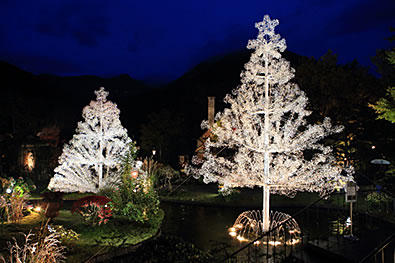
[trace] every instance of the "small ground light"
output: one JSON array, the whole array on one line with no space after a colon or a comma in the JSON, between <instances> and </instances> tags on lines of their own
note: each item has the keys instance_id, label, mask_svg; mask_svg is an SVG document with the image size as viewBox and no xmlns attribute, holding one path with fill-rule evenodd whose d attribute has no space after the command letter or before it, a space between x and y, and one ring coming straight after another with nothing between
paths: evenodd
<instances>
[{"instance_id":1,"label":"small ground light","mask_svg":"<svg viewBox=\"0 0 395 263\"><path fill-rule=\"evenodd\" d=\"M11 188L7 188L6 191L7 194L9 194L13 191L12 190Z\"/></svg>"},{"instance_id":2,"label":"small ground light","mask_svg":"<svg viewBox=\"0 0 395 263\"><path fill-rule=\"evenodd\" d=\"M41 211L41 207L38 206L34 208L34 211L39 212Z\"/></svg>"},{"instance_id":3,"label":"small ground light","mask_svg":"<svg viewBox=\"0 0 395 263\"><path fill-rule=\"evenodd\" d=\"M373 145L372 144L371 149L375 149L376 147L377 146Z\"/></svg>"}]
</instances>

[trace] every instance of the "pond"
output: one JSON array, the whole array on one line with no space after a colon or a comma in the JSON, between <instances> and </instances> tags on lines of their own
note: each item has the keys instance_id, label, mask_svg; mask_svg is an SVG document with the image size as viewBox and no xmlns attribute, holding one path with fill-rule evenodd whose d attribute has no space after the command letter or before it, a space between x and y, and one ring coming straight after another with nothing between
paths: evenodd
<instances>
[{"instance_id":1,"label":"pond","mask_svg":"<svg viewBox=\"0 0 395 263\"><path fill-rule=\"evenodd\" d=\"M163 202L161 206L166 215L161 228L163 233L178 236L187 241L192 243L198 248L204 250L218 249L220 246L227 248L227 254L232 253L240 247L240 243L229 235L228 230L234 223L239 214L249 209L238 207L219 207L196 205L187 205ZM346 222L349 214L348 210L313 207L294 217L303 233L304 242L309 240L326 239L330 236L340 235L341 236L348 233L349 229ZM355 213L353 225L353 234L359 236L363 236L384 227L387 228L386 224L377 219L359 213ZM271 207L272 210L280 211L292 215L299 211L301 207Z\"/></svg>"},{"instance_id":2,"label":"pond","mask_svg":"<svg viewBox=\"0 0 395 263\"><path fill-rule=\"evenodd\" d=\"M240 214L248 209L240 207L219 207L196 205L188 205L172 203L162 203L161 207L165 212L165 217L161 228L164 233L178 236L204 250L208 250L221 244L226 244L234 246L240 244L228 234L228 230L234 223L236 219ZM308 231L312 234L319 232L327 232L328 221L329 219L328 215L322 215L322 211L318 214L312 213L305 218L299 217L303 221L298 223L302 231ZM272 207L273 210L277 210L292 215L301 208L280 208ZM321 218L322 224L317 224L317 216Z\"/></svg>"},{"instance_id":3,"label":"pond","mask_svg":"<svg viewBox=\"0 0 395 263\"><path fill-rule=\"evenodd\" d=\"M186 205L162 202L161 207L165 212L165 217L162 226L162 230L164 233L178 236L185 240L194 244L199 248L205 250L211 249L213 245L223 243L230 244L232 240L227 231L233 224L238 215L246 209L240 208L218 207L191 205Z\"/></svg>"}]
</instances>

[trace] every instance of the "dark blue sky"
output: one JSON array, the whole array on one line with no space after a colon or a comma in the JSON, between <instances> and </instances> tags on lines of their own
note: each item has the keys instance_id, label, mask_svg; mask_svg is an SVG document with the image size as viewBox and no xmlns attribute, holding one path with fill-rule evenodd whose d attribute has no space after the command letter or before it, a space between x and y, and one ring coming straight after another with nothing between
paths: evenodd
<instances>
[{"instance_id":1,"label":"dark blue sky","mask_svg":"<svg viewBox=\"0 0 395 263\"><path fill-rule=\"evenodd\" d=\"M254 23L262 20L265 13L280 20L278 31L287 41L288 49L301 55L320 57L330 48L338 55L341 63L349 62L355 58L363 64L371 66L370 57L375 55L375 49L388 48L392 45L386 40L391 34L388 27L395 26L395 0L285 0L233 1L229 0L169 1L140 1L69 0L65 1L51 0L26 1L0 0L0 59L35 73L51 73L59 75L86 75L112 76L125 73L136 79L144 80L155 78L167 81L178 77L197 63L210 57L245 48L248 40L256 37L257 31L254 27Z\"/></svg>"}]
</instances>

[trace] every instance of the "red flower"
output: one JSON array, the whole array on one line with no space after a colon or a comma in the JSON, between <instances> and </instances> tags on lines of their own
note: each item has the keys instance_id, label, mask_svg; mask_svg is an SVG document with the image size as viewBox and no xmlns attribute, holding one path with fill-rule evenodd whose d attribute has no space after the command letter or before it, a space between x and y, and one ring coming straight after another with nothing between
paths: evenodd
<instances>
[{"instance_id":1,"label":"red flower","mask_svg":"<svg viewBox=\"0 0 395 263\"><path fill-rule=\"evenodd\" d=\"M100 224L102 223L106 224L112 215L111 207L107 205L107 203L112 201L112 200L104 196L86 196L75 201L73 204L71 212L74 213L76 212L80 214L85 218L85 216L96 217L96 215L99 219L98 225L102 225ZM97 209L89 209L91 207L95 207ZM88 212L87 214L86 209L83 208L88 208ZM81 210L85 210L85 213L83 211Z\"/></svg>"}]
</instances>

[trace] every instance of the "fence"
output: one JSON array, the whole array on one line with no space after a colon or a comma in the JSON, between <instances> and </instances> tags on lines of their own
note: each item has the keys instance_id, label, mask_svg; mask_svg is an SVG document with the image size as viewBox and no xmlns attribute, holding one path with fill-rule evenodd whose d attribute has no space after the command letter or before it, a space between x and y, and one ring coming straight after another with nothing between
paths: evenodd
<instances>
[{"instance_id":1,"label":"fence","mask_svg":"<svg viewBox=\"0 0 395 263\"><path fill-rule=\"evenodd\" d=\"M327 262L343 262L359 262L363 263L374 262L394 262L394 250L395 228L380 218L368 214L367 211L372 208L365 202L354 202L351 218L349 208L349 203L344 203L344 193L335 193L319 199L310 205L292 214L292 216L263 234L252 239L244 245L242 237L238 238L241 247L221 261L229 263L252 262L326 262L322 256L323 252L326 256ZM300 224L301 233L296 235L288 224L292 219ZM374 232L373 243L365 246L367 237ZM367 194L372 192L359 192L360 199L366 199ZM318 260L315 251L320 252L321 256ZM371 247L377 238L378 243ZM361 241L357 238L361 234Z\"/></svg>"}]
</instances>

